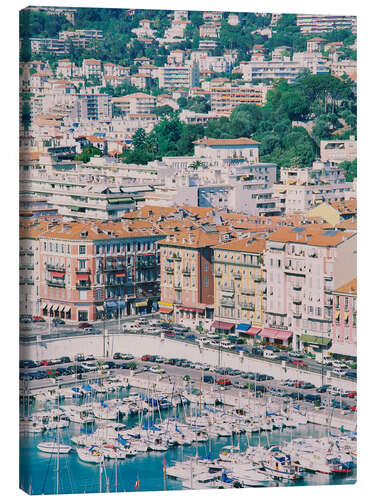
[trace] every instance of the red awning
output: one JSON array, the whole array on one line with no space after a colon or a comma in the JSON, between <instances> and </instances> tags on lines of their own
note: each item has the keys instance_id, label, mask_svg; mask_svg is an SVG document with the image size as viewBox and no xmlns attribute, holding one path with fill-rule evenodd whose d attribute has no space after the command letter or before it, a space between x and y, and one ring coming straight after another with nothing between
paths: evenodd
<instances>
[{"instance_id":1,"label":"red awning","mask_svg":"<svg viewBox=\"0 0 375 500\"><path fill-rule=\"evenodd\" d=\"M89 274L81 274L80 273L79 278L80 281L85 280L89 280Z\"/></svg>"},{"instance_id":2,"label":"red awning","mask_svg":"<svg viewBox=\"0 0 375 500\"><path fill-rule=\"evenodd\" d=\"M262 330L261 336L264 337L281 340L286 340L290 338L293 334L293 332L289 332L289 331L274 329L266 328Z\"/></svg>"},{"instance_id":3,"label":"red awning","mask_svg":"<svg viewBox=\"0 0 375 500\"><path fill-rule=\"evenodd\" d=\"M217 320L212 323L211 328L216 328L220 329L229 330L236 324L232 323L229 323L221 321L217 321Z\"/></svg>"},{"instance_id":4,"label":"red awning","mask_svg":"<svg viewBox=\"0 0 375 500\"><path fill-rule=\"evenodd\" d=\"M159 307L159 312L165 314L169 314L173 312L173 308L167 307Z\"/></svg>"},{"instance_id":5,"label":"red awning","mask_svg":"<svg viewBox=\"0 0 375 500\"><path fill-rule=\"evenodd\" d=\"M52 273L51 271L51 276L57 278L62 278L66 275L65 274L64 272L53 271Z\"/></svg>"},{"instance_id":6,"label":"red awning","mask_svg":"<svg viewBox=\"0 0 375 500\"><path fill-rule=\"evenodd\" d=\"M147 253L141 254L142 253L137 253L136 256L139 257L153 256L155 254L151 253Z\"/></svg>"},{"instance_id":7,"label":"red awning","mask_svg":"<svg viewBox=\"0 0 375 500\"><path fill-rule=\"evenodd\" d=\"M186 311L195 312L204 313L204 309L191 307L179 306L178 305L178 309L184 310Z\"/></svg>"},{"instance_id":8,"label":"red awning","mask_svg":"<svg viewBox=\"0 0 375 500\"><path fill-rule=\"evenodd\" d=\"M243 333L245 333L251 335L257 335L263 330L260 328L251 327L250 329Z\"/></svg>"},{"instance_id":9,"label":"red awning","mask_svg":"<svg viewBox=\"0 0 375 500\"><path fill-rule=\"evenodd\" d=\"M118 277L126 277L126 273L122 272L118 272L120 273L115 273L115 276Z\"/></svg>"}]
</instances>

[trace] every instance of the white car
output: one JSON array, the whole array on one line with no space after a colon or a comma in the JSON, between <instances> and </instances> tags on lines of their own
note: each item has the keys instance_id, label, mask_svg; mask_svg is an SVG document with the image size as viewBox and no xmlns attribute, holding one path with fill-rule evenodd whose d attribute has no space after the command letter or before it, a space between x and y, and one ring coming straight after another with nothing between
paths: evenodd
<instances>
[{"instance_id":1,"label":"white car","mask_svg":"<svg viewBox=\"0 0 375 500\"><path fill-rule=\"evenodd\" d=\"M214 346L219 347L220 345L220 343L216 340L211 340L210 343L211 346Z\"/></svg>"},{"instance_id":2,"label":"white car","mask_svg":"<svg viewBox=\"0 0 375 500\"><path fill-rule=\"evenodd\" d=\"M153 334L158 334L160 333L160 329L155 327L149 326L147 327L145 327L143 331L144 333Z\"/></svg>"},{"instance_id":3,"label":"white car","mask_svg":"<svg viewBox=\"0 0 375 500\"><path fill-rule=\"evenodd\" d=\"M163 368L159 367L152 366L149 371L153 373L161 374L165 373L165 370Z\"/></svg>"},{"instance_id":4,"label":"white car","mask_svg":"<svg viewBox=\"0 0 375 500\"><path fill-rule=\"evenodd\" d=\"M210 339L205 337L202 337L198 339L200 343L201 341L202 343L203 344L208 344L212 341Z\"/></svg>"},{"instance_id":5,"label":"white car","mask_svg":"<svg viewBox=\"0 0 375 500\"><path fill-rule=\"evenodd\" d=\"M339 368L343 369L346 369L346 365L345 365L342 363L338 361L332 361L332 367L334 368L341 369Z\"/></svg>"},{"instance_id":6,"label":"white car","mask_svg":"<svg viewBox=\"0 0 375 500\"><path fill-rule=\"evenodd\" d=\"M95 362L85 362L81 364L82 367L91 371L94 371L98 369L99 368L97 363Z\"/></svg>"},{"instance_id":7,"label":"white car","mask_svg":"<svg viewBox=\"0 0 375 500\"><path fill-rule=\"evenodd\" d=\"M220 346L223 348L227 349L231 349L234 348L234 344L230 343L230 341L226 340L224 340L220 342Z\"/></svg>"},{"instance_id":8,"label":"white car","mask_svg":"<svg viewBox=\"0 0 375 500\"><path fill-rule=\"evenodd\" d=\"M343 368L334 368L332 371L333 374L338 375L340 376L345 375L345 374L347 370Z\"/></svg>"},{"instance_id":9,"label":"white car","mask_svg":"<svg viewBox=\"0 0 375 500\"><path fill-rule=\"evenodd\" d=\"M123 328L123 331L130 330L128 331L137 330L141 327L135 322L131 322L133 323L125 323L122 328Z\"/></svg>"}]
</instances>

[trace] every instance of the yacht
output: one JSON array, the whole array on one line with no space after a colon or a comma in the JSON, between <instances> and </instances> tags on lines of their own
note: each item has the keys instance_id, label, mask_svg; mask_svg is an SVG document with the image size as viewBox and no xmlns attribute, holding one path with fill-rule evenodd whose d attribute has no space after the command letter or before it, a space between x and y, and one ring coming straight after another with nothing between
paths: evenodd
<instances>
[{"instance_id":1,"label":"yacht","mask_svg":"<svg viewBox=\"0 0 375 500\"><path fill-rule=\"evenodd\" d=\"M70 452L72 448L71 446L53 441L49 441L51 442L41 442L37 444L37 449L46 453L62 454L66 454Z\"/></svg>"}]
</instances>

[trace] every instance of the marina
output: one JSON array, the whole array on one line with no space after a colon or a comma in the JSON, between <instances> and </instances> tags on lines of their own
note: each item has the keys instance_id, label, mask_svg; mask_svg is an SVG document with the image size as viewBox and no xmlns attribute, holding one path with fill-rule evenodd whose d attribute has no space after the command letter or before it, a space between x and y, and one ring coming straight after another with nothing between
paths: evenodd
<instances>
[{"instance_id":1,"label":"marina","mask_svg":"<svg viewBox=\"0 0 375 500\"><path fill-rule=\"evenodd\" d=\"M127 375L96 380L64 389L63 393L56 391L47 398L42 391L22 406L20 450L21 460L20 480L23 488L34 494L147 491L213 488L230 488L354 483L356 475L356 432L310 423L305 411L297 403L283 407L276 399L248 397L239 408L225 404L208 404L200 397L176 390L177 379L169 394L154 383L142 389L129 385Z\"/></svg>"}]
</instances>

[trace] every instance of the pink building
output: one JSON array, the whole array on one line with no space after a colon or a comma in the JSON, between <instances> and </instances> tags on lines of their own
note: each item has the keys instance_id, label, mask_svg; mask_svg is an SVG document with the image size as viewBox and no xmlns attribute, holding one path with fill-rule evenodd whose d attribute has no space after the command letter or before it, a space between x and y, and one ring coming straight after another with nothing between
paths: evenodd
<instances>
[{"instance_id":1,"label":"pink building","mask_svg":"<svg viewBox=\"0 0 375 500\"><path fill-rule=\"evenodd\" d=\"M357 316L357 277L344 285L336 289L332 292L334 309L334 315L332 327L332 344L331 353L345 356L356 357L357 334L356 330Z\"/></svg>"},{"instance_id":2,"label":"pink building","mask_svg":"<svg viewBox=\"0 0 375 500\"><path fill-rule=\"evenodd\" d=\"M214 309L214 289L212 259L213 261L213 247L219 243L220 233L207 233L202 229L184 231L174 235L170 235L159 243L160 249L160 265L161 299L159 303L159 309L162 316L168 320L192 326L208 327L212 321Z\"/></svg>"}]
</instances>

